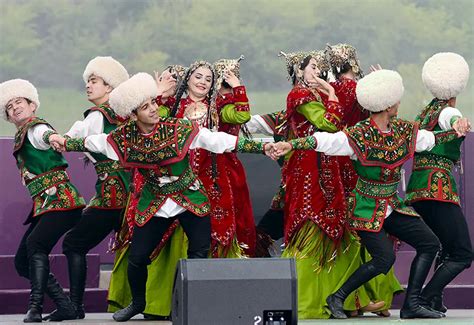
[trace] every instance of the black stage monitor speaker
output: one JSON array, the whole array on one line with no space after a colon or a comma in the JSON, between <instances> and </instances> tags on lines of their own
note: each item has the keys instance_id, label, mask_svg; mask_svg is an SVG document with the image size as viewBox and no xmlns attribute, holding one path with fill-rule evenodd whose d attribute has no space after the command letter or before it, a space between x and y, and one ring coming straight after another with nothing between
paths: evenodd
<instances>
[{"instance_id":1,"label":"black stage monitor speaker","mask_svg":"<svg viewBox=\"0 0 474 325\"><path fill-rule=\"evenodd\" d=\"M250 259L183 259L178 262L173 292L173 298L172 319L173 325L297 325L297 285L295 259L267 258L252 258Z\"/></svg>"}]
</instances>

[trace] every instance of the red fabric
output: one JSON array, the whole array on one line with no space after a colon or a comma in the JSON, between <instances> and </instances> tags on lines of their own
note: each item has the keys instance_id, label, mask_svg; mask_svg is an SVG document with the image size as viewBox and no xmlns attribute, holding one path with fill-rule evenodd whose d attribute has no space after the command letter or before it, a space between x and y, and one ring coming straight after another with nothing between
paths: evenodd
<instances>
[{"instance_id":1,"label":"red fabric","mask_svg":"<svg viewBox=\"0 0 474 325\"><path fill-rule=\"evenodd\" d=\"M190 151L191 161L193 168L197 173L205 188L208 195L211 208L211 229L212 243L211 252L215 249L218 244L230 249L233 239L236 235L239 243L246 245L245 253L252 257L255 253L256 239L255 223L244 168L235 153L214 154L202 149L195 149ZM238 135L241 125L219 123L219 130L230 134ZM218 113L227 104L234 103L233 94L228 94L223 98L219 97L217 103ZM183 117L185 109L192 101L188 99L182 99L177 117ZM216 160L216 176L214 180L212 169L212 159Z\"/></svg>"},{"instance_id":2,"label":"red fabric","mask_svg":"<svg viewBox=\"0 0 474 325\"><path fill-rule=\"evenodd\" d=\"M336 95L342 108L343 113L341 121L343 127L347 127L352 126L359 122L369 117L369 112L365 110L358 104L356 96L356 90L357 82L354 80L346 78L343 78L331 83L335 90ZM347 198L355 187L358 177L353 166L353 164L349 157L345 156L340 156L338 159L341 170L340 171L345 194Z\"/></svg>"},{"instance_id":3,"label":"red fabric","mask_svg":"<svg viewBox=\"0 0 474 325\"><path fill-rule=\"evenodd\" d=\"M346 223L345 218L346 205L337 158L307 150L295 150L289 160L286 171L285 210L285 243L289 242L295 233L303 224L307 220L311 220L316 224L333 240L338 241L343 234ZM297 86L288 94L287 105L287 116L290 127L290 138L304 137L313 133L318 129L296 111L297 107L310 101L321 100L326 106L328 97L318 93L314 94L305 88Z\"/></svg>"}]
</instances>

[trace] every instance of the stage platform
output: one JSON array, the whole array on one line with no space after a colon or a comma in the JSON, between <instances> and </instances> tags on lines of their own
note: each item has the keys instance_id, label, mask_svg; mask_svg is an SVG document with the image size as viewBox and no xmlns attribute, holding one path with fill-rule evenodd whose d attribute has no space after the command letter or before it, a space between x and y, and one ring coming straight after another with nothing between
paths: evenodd
<instances>
[{"instance_id":1,"label":"stage platform","mask_svg":"<svg viewBox=\"0 0 474 325\"><path fill-rule=\"evenodd\" d=\"M442 325L470 325L474 324L474 310L470 309L468 310L454 309L448 311L446 318L440 319L425 319L403 320L399 319L399 310L391 310L392 316L388 318L383 318L370 314L345 320L302 320L297 323L299 324L309 325L314 324L335 324L340 325L361 324L369 324L373 325L382 324L392 324L415 325L419 324ZM119 324L111 318L112 314L108 313L87 313L85 320L65 321L56 324ZM0 315L0 324L11 324L22 323L23 315L14 314L16 315ZM145 321L140 315L123 324L147 324L170 325L173 323L169 321Z\"/></svg>"}]
</instances>

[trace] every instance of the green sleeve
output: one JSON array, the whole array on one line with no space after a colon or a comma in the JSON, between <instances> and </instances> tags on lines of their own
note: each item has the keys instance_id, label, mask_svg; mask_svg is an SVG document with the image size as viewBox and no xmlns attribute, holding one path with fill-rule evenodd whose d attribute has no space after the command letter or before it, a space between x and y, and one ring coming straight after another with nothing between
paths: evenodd
<instances>
[{"instance_id":1,"label":"green sleeve","mask_svg":"<svg viewBox=\"0 0 474 325\"><path fill-rule=\"evenodd\" d=\"M314 101L312 101L301 105L296 108L297 112L305 116L306 119L308 120L320 130L330 132L335 132L339 129L325 117L326 109L322 103Z\"/></svg>"},{"instance_id":2,"label":"green sleeve","mask_svg":"<svg viewBox=\"0 0 474 325\"><path fill-rule=\"evenodd\" d=\"M249 111L237 111L234 104L226 104L222 109L220 113L222 122L232 124L243 124L247 122L251 119L251 116Z\"/></svg>"},{"instance_id":3,"label":"green sleeve","mask_svg":"<svg viewBox=\"0 0 474 325\"><path fill-rule=\"evenodd\" d=\"M160 105L158 109L159 115L161 118L165 118L169 117L170 113L170 112L169 108L163 105Z\"/></svg>"}]
</instances>

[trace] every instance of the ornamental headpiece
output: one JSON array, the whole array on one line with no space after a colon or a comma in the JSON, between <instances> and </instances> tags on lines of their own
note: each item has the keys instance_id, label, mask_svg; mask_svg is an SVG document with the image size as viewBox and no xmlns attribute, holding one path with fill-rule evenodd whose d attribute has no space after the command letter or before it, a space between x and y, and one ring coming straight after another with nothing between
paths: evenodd
<instances>
[{"instance_id":1,"label":"ornamental headpiece","mask_svg":"<svg viewBox=\"0 0 474 325\"><path fill-rule=\"evenodd\" d=\"M170 73L174 76L175 76L177 83L178 83L183 80L186 73L186 67L185 67L181 65L170 65L164 70L169 70Z\"/></svg>"},{"instance_id":2,"label":"ornamental headpiece","mask_svg":"<svg viewBox=\"0 0 474 325\"><path fill-rule=\"evenodd\" d=\"M316 60L317 63L316 64L319 70L324 73L324 72L328 72L331 68L330 64L327 58L326 54L324 50L320 50L316 51L313 51L309 52L309 55Z\"/></svg>"},{"instance_id":3,"label":"ornamental headpiece","mask_svg":"<svg viewBox=\"0 0 474 325\"><path fill-rule=\"evenodd\" d=\"M216 77L218 80L222 78L225 73L225 72L230 71L235 74L236 77L240 79L240 61L241 61L246 58L242 54L239 58L235 59L221 59L217 61L213 64L215 72L216 72Z\"/></svg>"},{"instance_id":4,"label":"ornamental headpiece","mask_svg":"<svg viewBox=\"0 0 474 325\"><path fill-rule=\"evenodd\" d=\"M278 56L281 57L283 56L285 58L288 75L288 80L290 80L296 75L298 70L300 66L303 62L310 54L307 52L300 51L298 52L286 53L282 51L281 50Z\"/></svg>"},{"instance_id":5,"label":"ornamental headpiece","mask_svg":"<svg viewBox=\"0 0 474 325\"><path fill-rule=\"evenodd\" d=\"M360 63L357 57L357 53L356 48L348 44L342 44L332 45L327 44L326 49L326 55L330 64L335 75L341 72L345 64L349 64L353 72L354 72L358 79L364 76L363 72L360 66Z\"/></svg>"}]
</instances>

